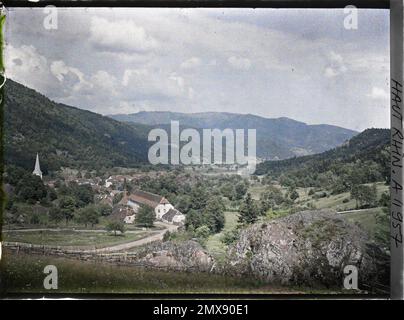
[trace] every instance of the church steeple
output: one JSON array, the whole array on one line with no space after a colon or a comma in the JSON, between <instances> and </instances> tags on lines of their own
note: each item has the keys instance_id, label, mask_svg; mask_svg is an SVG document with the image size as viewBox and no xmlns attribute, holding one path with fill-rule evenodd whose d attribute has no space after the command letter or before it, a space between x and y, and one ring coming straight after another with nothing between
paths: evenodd
<instances>
[{"instance_id":1,"label":"church steeple","mask_svg":"<svg viewBox=\"0 0 404 320\"><path fill-rule=\"evenodd\" d=\"M42 180L42 172L40 168L39 157L37 152L35 166L33 173L33 174L39 176Z\"/></svg>"}]
</instances>

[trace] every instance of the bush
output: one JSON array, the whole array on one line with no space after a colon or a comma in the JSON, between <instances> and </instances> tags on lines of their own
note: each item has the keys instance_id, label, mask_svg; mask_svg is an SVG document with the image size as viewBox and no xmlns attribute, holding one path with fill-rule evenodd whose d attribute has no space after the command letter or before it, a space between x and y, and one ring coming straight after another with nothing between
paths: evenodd
<instances>
[{"instance_id":1,"label":"bush","mask_svg":"<svg viewBox=\"0 0 404 320\"><path fill-rule=\"evenodd\" d=\"M124 233L125 229L124 224L122 222L118 221L112 221L107 224L106 229L108 231L113 231L115 236L117 235L117 231Z\"/></svg>"},{"instance_id":2,"label":"bush","mask_svg":"<svg viewBox=\"0 0 404 320\"><path fill-rule=\"evenodd\" d=\"M222 242L226 245L230 245L239 239L240 234L240 230L238 229L233 229L224 233L221 239L221 243Z\"/></svg>"}]
</instances>

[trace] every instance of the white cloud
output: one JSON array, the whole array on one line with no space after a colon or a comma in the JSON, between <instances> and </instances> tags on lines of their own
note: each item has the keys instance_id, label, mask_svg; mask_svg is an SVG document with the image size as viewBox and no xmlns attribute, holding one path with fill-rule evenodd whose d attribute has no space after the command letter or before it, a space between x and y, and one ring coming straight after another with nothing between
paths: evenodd
<instances>
[{"instance_id":1,"label":"white cloud","mask_svg":"<svg viewBox=\"0 0 404 320\"><path fill-rule=\"evenodd\" d=\"M85 82L84 78L84 74L78 69L73 67L67 66L64 61L60 60L56 61L53 61L50 65L50 71L59 81L60 82L66 82L64 83L65 85L68 80L68 78L72 79L75 78L76 82L72 85L77 86L76 89L80 89L80 83L84 83Z\"/></svg>"},{"instance_id":2,"label":"white cloud","mask_svg":"<svg viewBox=\"0 0 404 320\"><path fill-rule=\"evenodd\" d=\"M236 69L243 70L248 70L251 66L251 62L248 58L244 58L232 56L233 57L228 58L228 63L233 67Z\"/></svg>"},{"instance_id":3,"label":"white cloud","mask_svg":"<svg viewBox=\"0 0 404 320\"><path fill-rule=\"evenodd\" d=\"M382 11L362 12L362 22L372 24L373 29L361 28L352 33L341 32L341 13L336 10L299 10L239 9L202 9L90 8L76 10L64 9L59 12L60 33L50 33L42 28L43 14L41 10L23 9L10 12L8 42L15 49L7 58L7 73L16 80L36 89L55 100L104 114L142 110L169 110L183 112L219 111L243 113L247 112L268 117L284 116L311 123L329 123L362 130L370 123L382 127L388 116L375 111L384 95L379 89L388 90L389 74L388 33L388 12Z\"/></svg>"},{"instance_id":4,"label":"white cloud","mask_svg":"<svg viewBox=\"0 0 404 320\"><path fill-rule=\"evenodd\" d=\"M389 92L382 88L373 86L370 94L368 94L368 97L373 98L371 99L380 100L378 99L385 100L389 100L390 98Z\"/></svg>"},{"instance_id":5,"label":"white cloud","mask_svg":"<svg viewBox=\"0 0 404 320\"><path fill-rule=\"evenodd\" d=\"M185 82L184 78L174 73L170 73L168 74L160 70L154 70L150 71L144 68L140 69L125 69L122 81L122 85L132 90L131 96L136 97L140 100L145 98L149 99L165 97L168 98L172 98L182 96L185 92Z\"/></svg>"},{"instance_id":6,"label":"white cloud","mask_svg":"<svg viewBox=\"0 0 404 320\"><path fill-rule=\"evenodd\" d=\"M98 17L91 17L90 34L91 32L90 40L95 46L106 51L115 52L119 51L138 52L146 52L158 47L158 43L154 38L147 34L144 28L135 24L132 20L118 20L111 22L104 18Z\"/></svg>"},{"instance_id":7,"label":"white cloud","mask_svg":"<svg viewBox=\"0 0 404 320\"><path fill-rule=\"evenodd\" d=\"M39 54L36 48L31 45L23 45L19 47L15 47L11 45L7 45L5 52L5 64L7 77L19 82L29 84L30 87L44 93L48 93L50 88L54 86L55 79L49 74L48 61L43 55Z\"/></svg>"},{"instance_id":8,"label":"white cloud","mask_svg":"<svg viewBox=\"0 0 404 320\"><path fill-rule=\"evenodd\" d=\"M325 69L324 72L324 76L330 78L336 77L348 71L348 69L342 56L342 55L338 54L333 51L331 51L329 55L329 61L328 65Z\"/></svg>"},{"instance_id":9,"label":"white cloud","mask_svg":"<svg viewBox=\"0 0 404 320\"><path fill-rule=\"evenodd\" d=\"M183 69L193 69L199 67L201 65L201 61L200 59L196 57L193 57L183 62L180 67Z\"/></svg>"}]
</instances>

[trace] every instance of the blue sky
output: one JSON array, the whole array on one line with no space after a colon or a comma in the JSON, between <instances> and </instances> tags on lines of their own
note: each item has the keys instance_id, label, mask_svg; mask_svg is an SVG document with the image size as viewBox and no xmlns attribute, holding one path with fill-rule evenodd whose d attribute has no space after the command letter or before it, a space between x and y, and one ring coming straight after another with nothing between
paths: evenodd
<instances>
[{"instance_id":1,"label":"blue sky","mask_svg":"<svg viewBox=\"0 0 404 320\"><path fill-rule=\"evenodd\" d=\"M164 110L183 112L218 111L255 114L267 117L288 117L311 124L332 124L360 131L369 127L389 127L389 16L387 10L358 10L358 30L345 30L343 23L345 16L343 10L251 9L100 9L58 9L58 30L47 30L43 27L44 9L16 9L10 9L6 29L6 68L9 77L39 91L54 100L103 114Z\"/></svg>"}]
</instances>

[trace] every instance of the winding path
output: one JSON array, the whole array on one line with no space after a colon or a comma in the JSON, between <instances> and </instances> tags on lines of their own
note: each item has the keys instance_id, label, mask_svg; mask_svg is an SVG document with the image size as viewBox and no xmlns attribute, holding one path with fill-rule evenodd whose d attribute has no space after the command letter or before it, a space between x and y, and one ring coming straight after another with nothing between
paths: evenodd
<instances>
[{"instance_id":1,"label":"winding path","mask_svg":"<svg viewBox=\"0 0 404 320\"><path fill-rule=\"evenodd\" d=\"M119 244L116 244L96 249L79 249L79 246L71 247L73 246L59 246L57 247L65 251L79 251L83 253L104 253L117 252L132 249L132 248L142 246L149 243L162 240L166 231L172 232L177 230L179 226L156 221L155 225L160 226L165 228L160 230L148 236L141 239ZM24 232L33 231L63 231L63 229L34 229L12 230L7 230L10 231ZM32 245L27 243L23 243L13 242L12 243L4 242L5 246L14 244L32 246L36 246L53 248L56 246L38 245ZM107 232L104 230L74 230L80 232ZM139 231L129 230L125 232L132 233Z\"/></svg>"},{"instance_id":2,"label":"winding path","mask_svg":"<svg viewBox=\"0 0 404 320\"><path fill-rule=\"evenodd\" d=\"M156 234L137 240L130 242L125 243L102 248L93 250L89 250L89 252L94 252L98 253L111 252L122 251L130 249L144 245L152 242L157 241L163 240L164 235L166 231L168 231L172 232L177 230L179 226L164 223L160 222L157 222L156 225L159 225L167 227Z\"/></svg>"}]
</instances>

